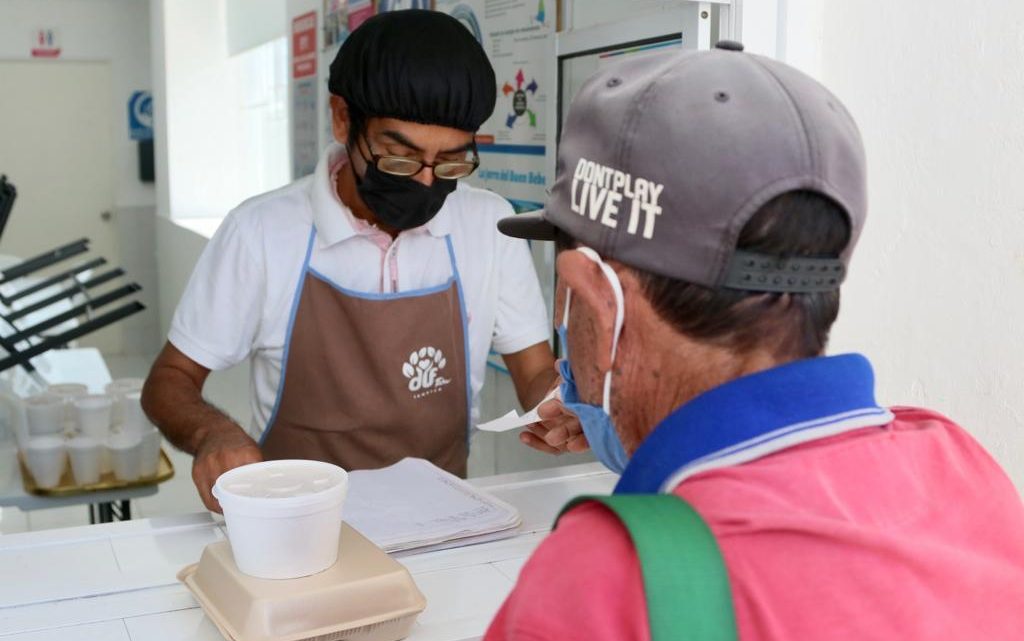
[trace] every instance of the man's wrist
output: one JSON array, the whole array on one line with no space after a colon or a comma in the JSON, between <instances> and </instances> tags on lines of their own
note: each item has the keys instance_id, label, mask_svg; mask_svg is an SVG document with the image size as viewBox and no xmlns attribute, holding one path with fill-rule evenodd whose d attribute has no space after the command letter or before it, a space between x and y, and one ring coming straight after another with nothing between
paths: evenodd
<instances>
[{"instance_id":1,"label":"man's wrist","mask_svg":"<svg viewBox=\"0 0 1024 641\"><path fill-rule=\"evenodd\" d=\"M220 420L209 421L194 431L192 438L190 443L193 455L198 454L200 449L208 439L230 434L234 432L240 435L246 435L240 426L226 417L220 417Z\"/></svg>"}]
</instances>

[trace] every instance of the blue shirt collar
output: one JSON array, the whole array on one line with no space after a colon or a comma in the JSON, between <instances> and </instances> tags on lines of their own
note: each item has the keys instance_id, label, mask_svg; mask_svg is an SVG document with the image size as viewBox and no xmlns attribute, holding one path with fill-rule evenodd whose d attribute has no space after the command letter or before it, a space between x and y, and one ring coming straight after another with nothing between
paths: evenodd
<instances>
[{"instance_id":1,"label":"blue shirt collar","mask_svg":"<svg viewBox=\"0 0 1024 641\"><path fill-rule=\"evenodd\" d=\"M867 426L888 424L892 419L891 412L877 405L874 394L874 374L869 361L858 353L798 361L736 379L696 397L673 412L647 437L632 457L615 489L615 493L649 493L670 491L687 476L716 467L739 464L800 443Z\"/></svg>"}]
</instances>

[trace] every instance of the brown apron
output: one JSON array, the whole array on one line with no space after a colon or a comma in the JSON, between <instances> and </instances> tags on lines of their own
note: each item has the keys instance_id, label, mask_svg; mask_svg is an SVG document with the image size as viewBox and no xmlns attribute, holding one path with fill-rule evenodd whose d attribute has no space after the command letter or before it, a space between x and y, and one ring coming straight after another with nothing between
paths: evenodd
<instances>
[{"instance_id":1,"label":"brown apron","mask_svg":"<svg viewBox=\"0 0 1024 641\"><path fill-rule=\"evenodd\" d=\"M467 329L462 289L450 237L445 237L453 274L447 283L433 288L390 294L361 293L343 289L309 266L316 228L312 229L287 332L277 402L260 444L266 459L302 458L329 461L348 470L382 468L409 456L427 459L462 478L466 475L470 403Z\"/></svg>"}]
</instances>

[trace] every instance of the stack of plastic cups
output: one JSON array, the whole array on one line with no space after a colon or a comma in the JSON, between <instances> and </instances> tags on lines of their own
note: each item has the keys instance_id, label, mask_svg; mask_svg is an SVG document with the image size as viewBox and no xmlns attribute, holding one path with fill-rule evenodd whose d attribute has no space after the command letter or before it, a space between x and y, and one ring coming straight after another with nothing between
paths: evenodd
<instances>
[{"instance_id":1,"label":"stack of plastic cups","mask_svg":"<svg viewBox=\"0 0 1024 641\"><path fill-rule=\"evenodd\" d=\"M142 445L141 437L137 434L121 432L110 435L106 443L109 454L114 475L119 481L135 481L141 476L141 461L140 461Z\"/></svg>"},{"instance_id":2,"label":"stack of plastic cups","mask_svg":"<svg viewBox=\"0 0 1024 641\"><path fill-rule=\"evenodd\" d=\"M112 420L115 425L123 424L125 420L124 408L126 395L141 391L145 381L141 378L121 378L108 383L105 388L105 392L112 397L114 403L112 415Z\"/></svg>"},{"instance_id":3,"label":"stack of plastic cups","mask_svg":"<svg viewBox=\"0 0 1024 641\"><path fill-rule=\"evenodd\" d=\"M24 404L29 437L46 436L61 436L64 431L65 404L63 398L55 394L44 393L27 398Z\"/></svg>"},{"instance_id":4,"label":"stack of plastic cups","mask_svg":"<svg viewBox=\"0 0 1024 641\"><path fill-rule=\"evenodd\" d=\"M78 383L58 383L47 386L47 393L58 396L63 399L65 408L64 419L65 424L73 424L76 419L74 405L75 400L88 395L89 391L86 385Z\"/></svg>"},{"instance_id":5,"label":"stack of plastic cups","mask_svg":"<svg viewBox=\"0 0 1024 641\"><path fill-rule=\"evenodd\" d=\"M79 435L67 441L66 445L70 460L73 477L76 484L82 486L94 484L100 480L105 449L104 443L89 436Z\"/></svg>"},{"instance_id":6,"label":"stack of plastic cups","mask_svg":"<svg viewBox=\"0 0 1024 641\"><path fill-rule=\"evenodd\" d=\"M137 435L140 440L139 465L139 475L143 478L154 476L158 470L162 439L159 431L148 421L141 407L141 391L134 391L123 394L122 399L122 411L121 434L126 435Z\"/></svg>"},{"instance_id":7,"label":"stack of plastic cups","mask_svg":"<svg viewBox=\"0 0 1024 641\"><path fill-rule=\"evenodd\" d=\"M27 438L22 445L26 464L39 488L53 488L59 484L66 466L66 452L63 439L65 427L66 405L64 398L57 394L46 392L24 399L24 409L27 426Z\"/></svg>"},{"instance_id":8,"label":"stack of plastic cups","mask_svg":"<svg viewBox=\"0 0 1024 641\"><path fill-rule=\"evenodd\" d=\"M58 486L65 470L67 456L63 438L58 435L49 435L47 436L38 436L30 438L25 453L26 463L38 487L43 488L52 488Z\"/></svg>"},{"instance_id":9,"label":"stack of plastic cups","mask_svg":"<svg viewBox=\"0 0 1024 641\"><path fill-rule=\"evenodd\" d=\"M93 439L103 446L101 453L101 473L105 474L112 471L111 457L105 446L110 435L112 404L112 399L106 395L97 394L81 396L72 403L76 414L77 430L79 434Z\"/></svg>"}]
</instances>

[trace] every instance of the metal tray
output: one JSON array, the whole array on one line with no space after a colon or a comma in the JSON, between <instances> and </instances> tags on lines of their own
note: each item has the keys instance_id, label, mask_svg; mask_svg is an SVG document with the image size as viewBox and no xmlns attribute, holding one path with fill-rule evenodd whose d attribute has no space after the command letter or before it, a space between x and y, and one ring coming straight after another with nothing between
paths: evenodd
<instances>
[{"instance_id":1,"label":"metal tray","mask_svg":"<svg viewBox=\"0 0 1024 641\"><path fill-rule=\"evenodd\" d=\"M88 485L76 485L69 464L60 482L55 488L38 488L20 452L18 456L24 489L28 493L41 496L62 497L84 494L95 491L103 491L154 485L171 479L174 475L174 466L162 447L157 472L154 476L141 478L133 481L123 481L116 479L113 473L108 473L101 476L99 482Z\"/></svg>"}]
</instances>

